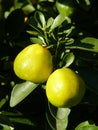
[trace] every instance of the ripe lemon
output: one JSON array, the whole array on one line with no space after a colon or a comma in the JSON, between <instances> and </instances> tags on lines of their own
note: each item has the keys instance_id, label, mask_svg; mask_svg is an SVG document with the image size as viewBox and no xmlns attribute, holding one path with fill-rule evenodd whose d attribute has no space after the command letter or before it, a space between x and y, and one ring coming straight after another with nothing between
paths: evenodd
<instances>
[{"instance_id":1,"label":"ripe lemon","mask_svg":"<svg viewBox=\"0 0 98 130\"><path fill-rule=\"evenodd\" d=\"M72 70L68 68L62 68L55 70L49 77L46 84L46 95L48 99L51 104L57 107L69 107L69 108L78 104L82 99L85 93L86 87L86 86L82 78Z\"/></svg>"},{"instance_id":2,"label":"ripe lemon","mask_svg":"<svg viewBox=\"0 0 98 130\"><path fill-rule=\"evenodd\" d=\"M16 57L14 61L14 71L17 76L22 79L25 80L31 81L35 83L42 83L46 81L51 73L53 69L52 58L52 56L49 50L48 49L44 47L39 44L33 44L31 45L30 45L23 49Z\"/></svg>"}]
</instances>

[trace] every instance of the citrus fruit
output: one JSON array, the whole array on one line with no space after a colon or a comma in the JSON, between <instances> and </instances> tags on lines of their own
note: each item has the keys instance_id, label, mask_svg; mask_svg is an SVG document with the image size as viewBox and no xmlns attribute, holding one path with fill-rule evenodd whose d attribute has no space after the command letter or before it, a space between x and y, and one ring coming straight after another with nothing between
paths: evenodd
<instances>
[{"instance_id":1,"label":"citrus fruit","mask_svg":"<svg viewBox=\"0 0 98 130\"><path fill-rule=\"evenodd\" d=\"M49 77L46 84L46 95L48 99L51 104L57 107L67 107L69 108L74 106L78 104L82 99L85 93L86 87L84 80L76 73L72 70L69 68L61 68L56 70L49 76Z\"/></svg>"},{"instance_id":2,"label":"citrus fruit","mask_svg":"<svg viewBox=\"0 0 98 130\"><path fill-rule=\"evenodd\" d=\"M35 83L42 83L46 81L51 73L53 69L52 58L52 56L50 52L47 48L44 47L39 44L33 44L31 45L30 45L24 48L16 57L14 61L14 71L17 76L22 79L25 80L31 81Z\"/></svg>"}]
</instances>

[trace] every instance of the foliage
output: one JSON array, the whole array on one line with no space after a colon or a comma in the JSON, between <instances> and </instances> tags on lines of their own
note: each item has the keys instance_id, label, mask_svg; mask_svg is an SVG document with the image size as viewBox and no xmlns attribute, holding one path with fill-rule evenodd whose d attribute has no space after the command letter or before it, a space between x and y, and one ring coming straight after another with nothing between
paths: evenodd
<instances>
[{"instance_id":1,"label":"foliage","mask_svg":"<svg viewBox=\"0 0 98 130\"><path fill-rule=\"evenodd\" d=\"M49 130L53 129L54 130L91 130L98 130L98 116L97 112L98 104L98 69L98 15L98 5L97 1L89 0L72 0L74 1L69 0L69 3L73 6L74 10L70 17L67 16L63 13L59 13L56 6L56 2L62 2L62 0L25 0L0 0L0 129L5 130L14 130L28 129L33 130L42 129ZM66 66L71 68L79 73L87 84L87 90L85 95L81 103L76 106L72 108L57 108L48 103L45 93L45 83L41 84L34 84L30 82L21 80L14 74L13 69L13 62L16 56L22 49L28 45L33 43L37 43L42 44L48 48L51 52L53 56L54 69ZM65 2L63 5L67 3Z\"/></svg>"}]
</instances>

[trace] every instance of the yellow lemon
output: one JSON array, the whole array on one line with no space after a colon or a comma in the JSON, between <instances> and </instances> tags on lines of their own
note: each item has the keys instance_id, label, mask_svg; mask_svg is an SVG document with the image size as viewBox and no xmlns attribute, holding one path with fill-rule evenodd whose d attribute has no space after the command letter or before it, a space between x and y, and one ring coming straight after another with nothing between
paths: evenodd
<instances>
[{"instance_id":1,"label":"yellow lemon","mask_svg":"<svg viewBox=\"0 0 98 130\"><path fill-rule=\"evenodd\" d=\"M82 99L85 93L86 87L85 83L81 77L72 70L68 68L62 68L55 70L49 77L46 84L46 95L48 99L51 104L57 107L69 107L69 108L78 104Z\"/></svg>"},{"instance_id":2,"label":"yellow lemon","mask_svg":"<svg viewBox=\"0 0 98 130\"><path fill-rule=\"evenodd\" d=\"M48 49L44 47L39 44L33 44L31 45L30 45L23 49L16 57L14 61L14 71L17 76L22 79L25 80L31 81L35 83L42 83L46 81L51 73L53 69L52 58L52 56L49 50Z\"/></svg>"}]
</instances>

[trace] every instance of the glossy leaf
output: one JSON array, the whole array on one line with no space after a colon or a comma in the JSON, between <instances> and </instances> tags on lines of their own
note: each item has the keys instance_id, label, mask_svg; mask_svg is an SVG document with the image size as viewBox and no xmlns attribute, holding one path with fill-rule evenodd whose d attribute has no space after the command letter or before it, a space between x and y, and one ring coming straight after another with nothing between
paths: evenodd
<instances>
[{"instance_id":1,"label":"glossy leaf","mask_svg":"<svg viewBox=\"0 0 98 130\"><path fill-rule=\"evenodd\" d=\"M65 18L64 14L60 13L62 14L60 14L55 18L53 23L51 27L50 28L50 32L55 29L55 28L59 26L65 21L66 17Z\"/></svg>"},{"instance_id":2,"label":"glossy leaf","mask_svg":"<svg viewBox=\"0 0 98 130\"><path fill-rule=\"evenodd\" d=\"M52 117L48 117L48 120L51 127L57 130L66 130L68 123L68 117L70 113L70 109L68 108L59 108L55 107L49 103L49 109L51 116ZM51 121L54 120L53 122Z\"/></svg>"},{"instance_id":3,"label":"glossy leaf","mask_svg":"<svg viewBox=\"0 0 98 130\"><path fill-rule=\"evenodd\" d=\"M46 24L45 18L43 13L38 11L35 13L35 17L34 17L40 28L44 28Z\"/></svg>"},{"instance_id":4,"label":"glossy leaf","mask_svg":"<svg viewBox=\"0 0 98 130\"><path fill-rule=\"evenodd\" d=\"M10 107L14 107L15 106L19 103L31 93L38 85L39 84L35 84L31 82L27 81L26 82L18 84L15 85L11 93L10 103Z\"/></svg>"},{"instance_id":5,"label":"glossy leaf","mask_svg":"<svg viewBox=\"0 0 98 130\"><path fill-rule=\"evenodd\" d=\"M81 123L74 129L77 130L98 130L98 126L94 125L96 124L91 124L87 121Z\"/></svg>"},{"instance_id":6,"label":"glossy leaf","mask_svg":"<svg viewBox=\"0 0 98 130\"><path fill-rule=\"evenodd\" d=\"M70 109L68 108L58 108L57 115L56 124L57 130L65 130L67 128L68 122L68 117L70 113Z\"/></svg>"},{"instance_id":7,"label":"glossy leaf","mask_svg":"<svg viewBox=\"0 0 98 130\"><path fill-rule=\"evenodd\" d=\"M87 49L95 50L93 51L98 52L98 39L91 37L87 37L85 38L80 40L81 44L85 44L82 46L89 48Z\"/></svg>"},{"instance_id":8,"label":"glossy leaf","mask_svg":"<svg viewBox=\"0 0 98 130\"><path fill-rule=\"evenodd\" d=\"M25 5L22 9L23 11L26 15L33 12L34 11L35 11L34 5L33 7L31 4L29 4Z\"/></svg>"},{"instance_id":9,"label":"glossy leaf","mask_svg":"<svg viewBox=\"0 0 98 130\"><path fill-rule=\"evenodd\" d=\"M65 47L67 48L74 49L78 49L88 51L94 52L98 52L98 39L93 37L84 37L86 38L79 39L75 41L73 45Z\"/></svg>"},{"instance_id":10,"label":"glossy leaf","mask_svg":"<svg viewBox=\"0 0 98 130\"><path fill-rule=\"evenodd\" d=\"M49 28L53 23L54 19L51 17L50 17L47 22L47 28Z\"/></svg>"},{"instance_id":11,"label":"glossy leaf","mask_svg":"<svg viewBox=\"0 0 98 130\"><path fill-rule=\"evenodd\" d=\"M40 39L35 37L31 37L33 38L30 38L30 41L33 43L37 43L42 44L44 42Z\"/></svg>"},{"instance_id":12,"label":"glossy leaf","mask_svg":"<svg viewBox=\"0 0 98 130\"><path fill-rule=\"evenodd\" d=\"M73 62L75 58L75 57L73 53L69 53L67 54L66 54L64 59L66 63L65 66L65 67L69 67Z\"/></svg>"}]
</instances>

